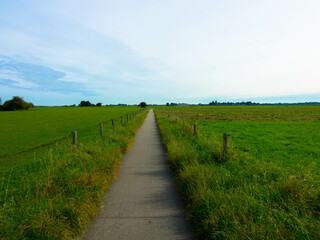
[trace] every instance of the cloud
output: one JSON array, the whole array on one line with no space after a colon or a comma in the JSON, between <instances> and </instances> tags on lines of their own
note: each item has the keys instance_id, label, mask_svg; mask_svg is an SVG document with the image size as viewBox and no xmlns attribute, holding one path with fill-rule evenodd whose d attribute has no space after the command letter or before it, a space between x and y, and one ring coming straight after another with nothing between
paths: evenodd
<instances>
[{"instance_id":1,"label":"cloud","mask_svg":"<svg viewBox=\"0 0 320 240\"><path fill-rule=\"evenodd\" d=\"M13 89L26 89L33 90L43 97L39 92L49 93L73 94L75 102L85 99L111 103L115 101L132 103L141 101L171 101L168 99L195 99L202 96L249 97L313 93L320 92L318 59L320 55L320 34L316 30L320 22L317 1L309 1L307 5L299 1L281 2L273 0L266 3L247 1L232 1L232 8L229 2L204 0L196 4L192 0L180 1L149 1L145 0L131 1L74 0L38 1L39 0L0 1L0 60L3 65L0 74L2 87L0 91L1 96L8 94L2 86L7 86Z\"/></svg>"},{"instance_id":2,"label":"cloud","mask_svg":"<svg viewBox=\"0 0 320 240\"><path fill-rule=\"evenodd\" d=\"M31 82L29 82L22 78L20 73L11 70L5 69L3 69L3 63L2 65L0 61L0 84L2 84L9 85L13 87L20 88L31 89L37 87L37 85Z\"/></svg>"},{"instance_id":3,"label":"cloud","mask_svg":"<svg viewBox=\"0 0 320 240\"><path fill-rule=\"evenodd\" d=\"M142 86L151 88L160 64L142 57L129 47L120 41L108 36L103 35L84 25L66 18L56 18L56 16L34 13L28 6L25 11L17 10L15 17L9 16L0 16L0 20L5 19L6 25L0 25L0 47L0 69L2 73L2 83L12 88L35 89L48 92L57 91L63 93L79 92L84 96L106 97L100 100L108 101L118 95L141 91ZM20 41L10 41L19 37Z\"/></svg>"}]
</instances>

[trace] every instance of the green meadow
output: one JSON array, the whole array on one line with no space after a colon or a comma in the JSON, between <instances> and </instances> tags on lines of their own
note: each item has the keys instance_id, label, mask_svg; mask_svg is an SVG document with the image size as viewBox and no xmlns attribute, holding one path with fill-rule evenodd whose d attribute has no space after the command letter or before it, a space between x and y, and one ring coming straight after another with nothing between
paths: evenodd
<instances>
[{"instance_id":1,"label":"green meadow","mask_svg":"<svg viewBox=\"0 0 320 240\"><path fill-rule=\"evenodd\" d=\"M122 154L128 150L134 139L136 130L142 125L148 111L135 107L79 107L75 108L37 108L30 111L1 112L1 134L0 138L2 146L1 151L2 156L12 156L0 159L0 239L73 239L81 233L86 225L95 214L100 206L101 200L121 165ZM72 151L71 131L78 130L78 142L76 152ZM103 139L101 139L99 128L99 122L103 122ZM114 119L115 131L113 131L110 118ZM121 116L123 116L123 125L121 125ZM19 154L11 155L21 151L25 151ZM60 142L55 140L63 138ZM129 119L125 119L127 114Z\"/></svg>"},{"instance_id":2,"label":"green meadow","mask_svg":"<svg viewBox=\"0 0 320 240\"><path fill-rule=\"evenodd\" d=\"M1 132L0 137L0 158L23 151L27 150L34 147L49 143L64 137L70 135L72 131L90 129L98 126L99 122L105 122L107 127L111 127L111 119L115 119L116 124L120 124L120 116L124 116L131 113L139 110L139 108L131 106L120 107L42 107L32 108L27 111L0 111L0 128Z\"/></svg>"},{"instance_id":3,"label":"green meadow","mask_svg":"<svg viewBox=\"0 0 320 240\"><path fill-rule=\"evenodd\" d=\"M217 106L207 107L195 106L193 107L160 107L156 109L157 119L164 145L167 150L169 164L176 174L180 191L184 198L189 210L189 217L199 237L205 239L320 239L320 121L320 106ZM223 151L222 140L223 132L228 134L228 151ZM193 136L193 124L197 124L198 136Z\"/></svg>"}]
</instances>

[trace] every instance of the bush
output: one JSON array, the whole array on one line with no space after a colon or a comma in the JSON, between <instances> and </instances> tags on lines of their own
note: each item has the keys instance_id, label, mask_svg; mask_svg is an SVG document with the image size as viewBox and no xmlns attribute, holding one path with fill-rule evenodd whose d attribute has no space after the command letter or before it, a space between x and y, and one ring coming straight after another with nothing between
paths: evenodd
<instances>
[{"instance_id":1,"label":"bush","mask_svg":"<svg viewBox=\"0 0 320 240\"><path fill-rule=\"evenodd\" d=\"M79 105L81 107L91 106L95 106L96 105L89 102L91 101L81 101Z\"/></svg>"},{"instance_id":2,"label":"bush","mask_svg":"<svg viewBox=\"0 0 320 240\"><path fill-rule=\"evenodd\" d=\"M33 103L29 102L29 104L28 102L29 108L34 108L35 106Z\"/></svg>"},{"instance_id":3,"label":"bush","mask_svg":"<svg viewBox=\"0 0 320 240\"><path fill-rule=\"evenodd\" d=\"M6 111L24 110L28 110L30 107L34 107L35 106L31 103L25 102L22 97L15 96L10 100L6 101L2 106L1 110Z\"/></svg>"},{"instance_id":4,"label":"bush","mask_svg":"<svg viewBox=\"0 0 320 240\"><path fill-rule=\"evenodd\" d=\"M146 102L141 102L139 105L140 107L145 108L147 106Z\"/></svg>"}]
</instances>

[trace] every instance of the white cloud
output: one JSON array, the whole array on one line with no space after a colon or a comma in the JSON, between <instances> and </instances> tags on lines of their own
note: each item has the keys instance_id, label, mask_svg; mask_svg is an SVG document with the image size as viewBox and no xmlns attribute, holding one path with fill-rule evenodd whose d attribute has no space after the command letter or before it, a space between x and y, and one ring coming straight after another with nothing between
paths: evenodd
<instances>
[{"instance_id":1,"label":"white cloud","mask_svg":"<svg viewBox=\"0 0 320 240\"><path fill-rule=\"evenodd\" d=\"M90 82L90 79L86 78L84 78L84 76L74 72L65 72L65 77L57 79L59 81L69 82L74 83L85 83ZM61 70L55 69L55 70L59 71L63 71Z\"/></svg>"},{"instance_id":2,"label":"white cloud","mask_svg":"<svg viewBox=\"0 0 320 240\"><path fill-rule=\"evenodd\" d=\"M169 0L159 1L141 0L133 1L71 0L67 1L61 0L53 1L21 1L21 5L10 3L11 8L3 6L1 20L7 24L0 24L0 54L9 55L19 54L23 56L34 57L33 61L67 73L58 81L78 83L83 87L100 95L131 95L132 102L144 95L156 98L185 98L215 95L240 97L244 96L253 97L257 96L320 93L320 71L317 63L320 56L320 31L320 16L317 10L320 6L320 2L315 0L305 1L299 0L269 1L265 2L255 1L217 1L205 0L196 2L192 0Z\"/></svg>"},{"instance_id":3,"label":"white cloud","mask_svg":"<svg viewBox=\"0 0 320 240\"><path fill-rule=\"evenodd\" d=\"M5 80L9 80L13 81L12 86L20 88L34 88L38 87L38 85L31 82L26 81L19 73L9 70L4 70L0 69L0 81L1 79Z\"/></svg>"}]
</instances>

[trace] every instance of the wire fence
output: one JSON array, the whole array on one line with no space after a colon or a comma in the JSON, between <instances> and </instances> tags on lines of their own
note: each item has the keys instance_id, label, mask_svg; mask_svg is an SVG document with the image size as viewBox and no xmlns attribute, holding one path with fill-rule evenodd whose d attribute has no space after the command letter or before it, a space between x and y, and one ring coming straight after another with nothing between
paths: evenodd
<instances>
[{"instance_id":1,"label":"wire fence","mask_svg":"<svg viewBox=\"0 0 320 240\"><path fill-rule=\"evenodd\" d=\"M144 111L146 109L141 109L141 110L133 112L128 113L124 116L122 115L115 118L109 119L96 124L85 128L78 129L76 132L79 133L84 133L97 128L98 124L100 125L100 135L101 133L101 125L103 124L107 125L109 123L113 127L113 131L115 131L114 120L121 120L121 126L133 119L136 115ZM1 157L0 160L4 160L13 158L22 154L28 153L37 150L53 145L59 143L72 139L73 133L72 135L73 131L72 133L62 137L58 138L55 139L46 143L38 145L34 147L15 153L9 155L4 157Z\"/></svg>"}]
</instances>

